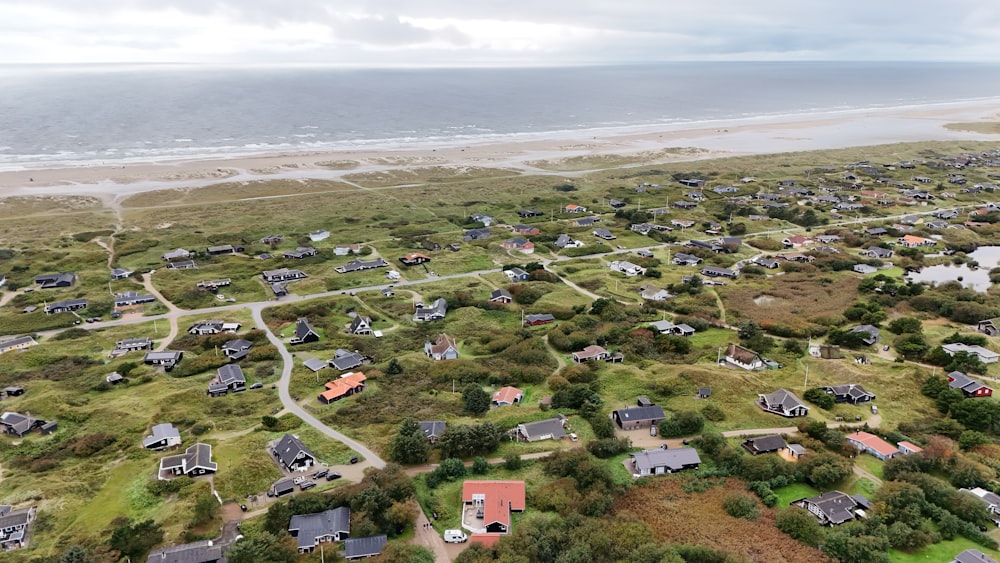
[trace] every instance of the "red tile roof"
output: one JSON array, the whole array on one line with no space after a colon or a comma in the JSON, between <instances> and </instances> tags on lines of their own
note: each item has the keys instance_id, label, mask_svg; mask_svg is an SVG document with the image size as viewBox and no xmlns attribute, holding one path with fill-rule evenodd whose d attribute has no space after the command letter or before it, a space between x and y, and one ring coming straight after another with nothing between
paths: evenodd
<instances>
[{"instance_id":1,"label":"red tile roof","mask_svg":"<svg viewBox=\"0 0 1000 563\"><path fill-rule=\"evenodd\" d=\"M916 453L922 452L923 450L922 448L908 441L902 441L898 443L898 446L905 448L910 451Z\"/></svg>"},{"instance_id":2,"label":"red tile roof","mask_svg":"<svg viewBox=\"0 0 1000 563\"><path fill-rule=\"evenodd\" d=\"M462 495L463 503L473 503L473 495L483 495L484 524L501 523L509 530L511 522L510 511L524 511L526 506L525 483L521 481L496 481L492 480L478 481L468 480L463 483L463 491Z\"/></svg>"},{"instance_id":3,"label":"red tile roof","mask_svg":"<svg viewBox=\"0 0 1000 563\"><path fill-rule=\"evenodd\" d=\"M866 447L879 453L885 456L889 456L898 453L898 449L877 436L861 431L860 431L846 436L846 439L859 443Z\"/></svg>"},{"instance_id":4,"label":"red tile roof","mask_svg":"<svg viewBox=\"0 0 1000 563\"><path fill-rule=\"evenodd\" d=\"M367 376L360 372L355 372L346 374L337 380L330 381L325 384L327 390L319 395L329 402L337 399L346 395L352 390L363 387Z\"/></svg>"},{"instance_id":5,"label":"red tile roof","mask_svg":"<svg viewBox=\"0 0 1000 563\"><path fill-rule=\"evenodd\" d=\"M492 547L496 545L504 534L496 533L477 533L469 536L470 542L479 543L487 547Z\"/></svg>"},{"instance_id":6,"label":"red tile roof","mask_svg":"<svg viewBox=\"0 0 1000 563\"><path fill-rule=\"evenodd\" d=\"M520 401L523 397L524 392L522 390L515 387L506 386L495 392L492 399L496 403L500 404L501 403L513 404Z\"/></svg>"}]
</instances>

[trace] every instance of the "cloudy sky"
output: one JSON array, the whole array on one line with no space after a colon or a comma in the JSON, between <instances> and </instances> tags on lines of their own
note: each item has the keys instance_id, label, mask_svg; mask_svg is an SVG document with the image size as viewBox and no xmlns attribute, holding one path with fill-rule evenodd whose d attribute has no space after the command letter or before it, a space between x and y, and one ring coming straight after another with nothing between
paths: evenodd
<instances>
[{"instance_id":1,"label":"cloudy sky","mask_svg":"<svg viewBox=\"0 0 1000 563\"><path fill-rule=\"evenodd\" d=\"M373 66L448 65L545 65L684 60L928 60L995 61L1000 50L1000 2L993 0L402 0L0 0L0 63L169 62L231 63L287 63Z\"/></svg>"}]
</instances>

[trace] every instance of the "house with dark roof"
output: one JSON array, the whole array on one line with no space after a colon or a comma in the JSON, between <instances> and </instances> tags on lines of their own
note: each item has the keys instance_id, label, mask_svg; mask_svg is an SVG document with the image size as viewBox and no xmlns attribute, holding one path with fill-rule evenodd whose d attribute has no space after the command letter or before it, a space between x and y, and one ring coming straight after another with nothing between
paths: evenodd
<instances>
[{"instance_id":1,"label":"house with dark roof","mask_svg":"<svg viewBox=\"0 0 1000 563\"><path fill-rule=\"evenodd\" d=\"M524 326L535 326L553 323L556 318L550 314L529 314L524 316Z\"/></svg>"},{"instance_id":2,"label":"house with dark roof","mask_svg":"<svg viewBox=\"0 0 1000 563\"><path fill-rule=\"evenodd\" d=\"M311 451L298 437L291 434L286 433L271 447L271 451L283 469L289 472L294 472L305 471L317 464L317 458Z\"/></svg>"},{"instance_id":3,"label":"house with dark roof","mask_svg":"<svg viewBox=\"0 0 1000 563\"><path fill-rule=\"evenodd\" d=\"M178 260L168 264L167 269L176 270L198 269L197 264L192 260Z\"/></svg>"},{"instance_id":4,"label":"house with dark roof","mask_svg":"<svg viewBox=\"0 0 1000 563\"><path fill-rule=\"evenodd\" d=\"M863 335L862 336L862 340L865 345L871 346L875 345L878 341L880 333L880 329L872 325L860 325L850 329L849 332Z\"/></svg>"},{"instance_id":5,"label":"house with dark roof","mask_svg":"<svg viewBox=\"0 0 1000 563\"><path fill-rule=\"evenodd\" d=\"M40 429L47 421L29 416L30 415L13 412L3 412L0 416L0 427L5 433L21 437L30 432L36 429Z\"/></svg>"},{"instance_id":6,"label":"house with dark roof","mask_svg":"<svg viewBox=\"0 0 1000 563\"><path fill-rule=\"evenodd\" d=\"M519 224L513 227L514 232L523 235L528 236L539 235L540 231L537 227L529 225Z\"/></svg>"},{"instance_id":7,"label":"house with dark roof","mask_svg":"<svg viewBox=\"0 0 1000 563\"><path fill-rule=\"evenodd\" d=\"M724 277L732 279L738 277L739 273L737 270L712 266L706 266L700 270L702 275L709 277Z\"/></svg>"},{"instance_id":8,"label":"house with dark roof","mask_svg":"<svg viewBox=\"0 0 1000 563\"><path fill-rule=\"evenodd\" d=\"M591 227L598 223L601 219L595 216L590 217L580 218L573 221L573 225L577 227Z\"/></svg>"},{"instance_id":9,"label":"house with dark roof","mask_svg":"<svg viewBox=\"0 0 1000 563\"><path fill-rule=\"evenodd\" d=\"M845 438L847 442L856 448L861 452L868 453L881 460L885 460L895 457L899 452L898 447L892 445L879 437L864 431L860 431L847 435Z\"/></svg>"},{"instance_id":10,"label":"house with dark roof","mask_svg":"<svg viewBox=\"0 0 1000 563\"><path fill-rule=\"evenodd\" d=\"M508 304L512 302L512 297L509 291L505 289L497 289L492 291L489 298L489 302L494 303Z\"/></svg>"},{"instance_id":11,"label":"house with dark roof","mask_svg":"<svg viewBox=\"0 0 1000 563\"><path fill-rule=\"evenodd\" d=\"M518 216L522 218L527 218L539 216L544 216L543 212L537 210L529 209L524 209L517 212Z\"/></svg>"},{"instance_id":12,"label":"house with dark roof","mask_svg":"<svg viewBox=\"0 0 1000 563\"><path fill-rule=\"evenodd\" d=\"M369 335L373 334L372 323L371 317L364 315L355 314L347 330L348 334L363 335Z\"/></svg>"},{"instance_id":13,"label":"house with dark roof","mask_svg":"<svg viewBox=\"0 0 1000 563\"><path fill-rule=\"evenodd\" d=\"M673 264L684 266L696 266L702 263L703 260L699 257L691 254L683 253L676 253L672 260Z\"/></svg>"},{"instance_id":14,"label":"house with dark roof","mask_svg":"<svg viewBox=\"0 0 1000 563\"><path fill-rule=\"evenodd\" d=\"M534 442L544 440L559 440L565 437L566 433L564 428L565 418L560 416L554 418L533 422L518 424L516 428L516 434L519 440L527 442Z\"/></svg>"},{"instance_id":15,"label":"house with dark roof","mask_svg":"<svg viewBox=\"0 0 1000 563\"><path fill-rule=\"evenodd\" d=\"M1000 525L1000 496L993 492L979 487L973 488L962 488L958 491L973 495L985 505L994 522Z\"/></svg>"},{"instance_id":16,"label":"house with dark roof","mask_svg":"<svg viewBox=\"0 0 1000 563\"><path fill-rule=\"evenodd\" d=\"M110 274L110 278L112 281L116 281L128 278L135 273L131 270L120 268L113 268Z\"/></svg>"},{"instance_id":17,"label":"house with dark roof","mask_svg":"<svg viewBox=\"0 0 1000 563\"><path fill-rule=\"evenodd\" d=\"M626 407L612 411L612 419L618 427L624 430L630 430L658 425L660 421L665 420L665 415L661 406L653 404L649 405L639 405Z\"/></svg>"},{"instance_id":18,"label":"house with dark roof","mask_svg":"<svg viewBox=\"0 0 1000 563\"><path fill-rule=\"evenodd\" d=\"M767 365L764 359L760 354L736 344L729 344L725 353L724 359L727 363L746 370L755 371L766 369Z\"/></svg>"},{"instance_id":19,"label":"house with dark roof","mask_svg":"<svg viewBox=\"0 0 1000 563\"><path fill-rule=\"evenodd\" d=\"M459 352L456 340L446 334L440 334L434 342L429 341L425 342L424 351L427 356L435 360L450 360L459 358Z\"/></svg>"},{"instance_id":20,"label":"house with dark roof","mask_svg":"<svg viewBox=\"0 0 1000 563\"><path fill-rule=\"evenodd\" d=\"M197 443L188 447L183 454L167 456L160 460L158 475L159 480L168 480L183 475L193 477L216 472L218 468L217 464L211 461L212 452L210 444Z\"/></svg>"},{"instance_id":21,"label":"house with dark roof","mask_svg":"<svg viewBox=\"0 0 1000 563\"><path fill-rule=\"evenodd\" d=\"M50 273L37 276L34 279L34 283L42 289L46 289L72 287L77 281L77 275L74 273Z\"/></svg>"},{"instance_id":22,"label":"house with dark roof","mask_svg":"<svg viewBox=\"0 0 1000 563\"><path fill-rule=\"evenodd\" d=\"M152 351L145 354L143 362L148 365L162 366L165 371L169 371L181 361L183 357L183 351L173 351L166 350L162 351Z\"/></svg>"},{"instance_id":23,"label":"house with dark roof","mask_svg":"<svg viewBox=\"0 0 1000 563\"><path fill-rule=\"evenodd\" d=\"M253 346L253 342L243 339L233 339L226 342L221 349L224 355L230 358L231 361L236 361L242 359L248 355Z\"/></svg>"},{"instance_id":24,"label":"house with dark roof","mask_svg":"<svg viewBox=\"0 0 1000 563\"><path fill-rule=\"evenodd\" d=\"M381 258L375 258L377 259L366 261L356 259L341 266L334 268L335 271L342 274L384 267L388 267L390 264Z\"/></svg>"},{"instance_id":25,"label":"house with dark roof","mask_svg":"<svg viewBox=\"0 0 1000 563\"><path fill-rule=\"evenodd\" d=\"M463 527L473 532L499 533L503 534L510 533L513 512L523 512L526 507L525 483L521 481L467 480L463 484L462 494L463 510ZM477 520L469 522L466 515L471 512L481 519L481 523Z\"/></svg>"},{"instance_id":26,"label":"house with dark roof","mask_svg":"<svg viewBox=\"0 0 1000 563\"><path fill-rule=\"evenodd\" d=\"M217 545L211 540L203 540L197 542L165 547L151 552L147 559L147 563L225 563L226 559L222 554L222 545Z\"/></svg>"},{"instance_id":27,"label":"house with dark roof","mask_svg":"<svg viewBox=\"0 0 1000 563\"><path fill-rule=\"evenodd\" d=\"M361 392L365 389L366 376L360 372L353 372L341 375L339 379L328 381L325 385L326 390L318 395L318 400L324 404L329 404L341 399L348 397Z\"/></svg>"},{"instance_id":28,"label":"house with dark roof","mask_svg":"<svg viewBox=\"0 0 1000 563\"><path fill-rule=\"evenodd\" d=\"M293 281L308 278L307 274L299 270L295 269L281 268L281 269L265 271L261 274L264 281L270 284Z\"/></svg>"},{"instance_id":29,"label":"house with dark roof","mask_svg":"<svg viewBox=\"0 0 1000 563\"><path fill-rule=\"evenodd\" d=\"M529 273L524 270L520 268L514 268L503 270L504 275L506 275L510 281L526 281L529 277Z\"/></svg>"},{"instance_id":30,"label":"house with dark roof","mask_svg":"<svg viewBox=\"0 0 1000 563\"><path fill-rule=\"evenodd\" d=\"M475 228L466 230L463 236L463 241L468 242L485 239L489 237L491 233L489 228Z\"/></svg>"},{"instance_id":31,"label":"house with dark roof","mask_svg":"<svg viewBox=\"0 0 1000 563\"><path fill-rule=\"evenodd\" d=\"M419 424L420 428L428 442L432 444L437 442L444 432L447 426L445 421L420 421Z\"/></svg>"},{"instance_id":32,"label":"house with dark roof","mask_svg":"<svg viewBox=\"0 0 1000 563\"><path fill-rule=\"evenodd\" d=\"M36 506L14 509L9 505L0 505L0 549L4 552L25 548L29 545L30 535L29 531L31 522L36 518Z\"/></svg>"},{"instance_id":33,"label":"house with dark roof","mask_svg":"<svg viewBox=\"0 0 1000 563\"><path fill-rule=\"evenodd\" d=\"M380 555L387 542L387 536L383 534L373 536L357 538L349 538L344 541L344 557L348 560L353 560L374 557Z\"/></svg>"},{"instance_id":34,"label":"house with dark roof","mask_svg":"<svg viewBox=\"0 0 1000 563\"><path fill-rule=\"evenodd\" d=\"M162 423L153 426L151 430L151 435L145 437L142 442L143 447L150 450L161 450L180 445L182 440L178 429L174 427L171 423Z\"/></svg>"},{"instance_id":35,"label":"house with dark roof","mask_svg":"<svg viewBox=\"0 0 1000 563\"><path fill-rule=\"evenodd\" d=\"M401 263L406 266L412 266L427 263L431 261L430 257L420 253L413 252L399 258Z\"/></svg>"},{"instance_id":36,"label":"house with dark roof","mask_svg":"<svg viewBox=\"0 0 1000 563\"><path fill-rule=\"evenodd\" d=\"M701 462L699 455L694 448L684 447L667 449L659 448L630 453L633 477L639 477L672 473L687 470L697 470Z\"/></svg>"},{"instance_id":37,"label":"house with dark roof","mask_svg":"<svg viewBox=\"0 0 1000 563\"><path fill-rule=\"evenodd\" d=\"M534 252L535 245L530 241L521 237L516 237L504 241L501 243L501 247L508 250L516 250L524 254L530 254Z\"/></svg>"},{"instance_id":38,"label":"house with dark roof","mask_svg":"<svg viewBox=\"0 0 1000 563\"><path fill-rule=\"evenodd\" d=\"M350 509L346 506L333 509L318 513L295 515L291 517L288 528L289 534L297 540L298 553L306 553L311 552L322 543L342 541L349 537L350 527Z\"/></svg>"},{"instance_id":39,"label":"house with dark roof","mask_svg":"<svg viewBox=\"0 0 1000 563\"><path fill-rule=\"evenodd\" d=\"M88 303L87 299L70 299L49 304L44 307L44 312L47 314L53 314L76 311L84 309L87 307Z\"/></svg>"},{"instance_id":40,"label":"house with dark roof","mask_svg":"<svg viewBox=\"0 0 1000 563\"><path fill-rule=\"evenodd\" d=\"M21 350L37 345L37 342L30 336L19 336L21 337L10 338L1 342L0 343L0 354L12 351Z\"/></svg>"},{"instance_id":41,"label":"house with dark roof","mask_svg":"<svg viewBox=\"0 0 1000 563\"><path fill-rule=\"evenodd\" d=\"M593 231L593 236L606 240L613 240L617 238L612 232L607 229L602 228L598 228Z\"/></svg>"},{"instance_id":42,"label":"house with dark roof","mask_svg":"<svg viewBox=\"0 0 1000 563\"><path fill-rule=\"evenodd\" d=\"M240 392L246 390L246 379L241 367L237 364L226 364L217 369L217 376L209 382L208 387L207 394L212 397L216 397L223 396L230 392Z\"/></svg>"},{"instance_id":43,"label":"house with dark roof","mask_svg":"<svg viewBox=\"0 0 1000 563\"><path fill-rule=\"evenodd\" d=\"M334 357L327 362L330 366L338 370L343 371L353 369L359 367L368 359L357 351L351 351L339 348L334 352Z\"/></svg>"},{"instance_id":44,"label":"house with dark roof","mask_svg":"<svg viewBox=\"0 0 1000 563\"><path fill-rule=\"evenodd\" d=\"M443 319L447 313L447 301L443 298L437 298L430 307L417 307L417 308L414 314L414 320L419 321L426 322Z\"/></svg>"},{"instance_id":45,"label":"house with dark roof","mask_svg":"<svg viewBox=\"0 0 1000 563\"><path fill-rule=\"evenodd\" d=\"M950 388L961 390L965 398L973 398L990 397L993 391L990 387L969 377L963 373L958 371L954 371L947 374L947 378Z\"/></svg>"},{"instance_id":46,"label":"house with dark roof","mask_svg":"<svg viewBox=\"0 0 1000 563\"><path fill-rule=\"evenodd\" d=\"M135 338L129 338L117 341L115 345L114 352L123 354L134 351L140 351L145 350L150 352L153 348L154 342L147 337L137 337Z\"/></svg>"},{"instance_id":47,"label":"house with dark roof","mask_svg":"<svg viewBox=\"0 0 1000 563\"><path fill-rule=\"evenodd\" d=\"M957 554L949 563L998 563L996 560L977 549L967 549Z\"/></svg>"},{"instance_id":48,"label":"house with dark roof","mask_svg":"<svg viewBox=\"0 0 1000 563\"><path fill-rule=\"evenodd\" d=\"M202 336L206 335L219 334L225 332L235 334L241 326L241 323L227 322L219 320L200 321L193 325L188 329L188 333Z\"/></svg>"},{"instance_id":49,"label":"house with dark roof","mask_svg":"<svg viewBox=\"0 0 1000 563\"><path fill-rule=\"evenodd\" d=\"M794 394L784 389L779 389L771 393L765 394L758 394L758 406L764 411L791 418L794 417L803 417L807 415L809 408Z\"/></svg>"},{"instance_id":50,"label":"house with dark roof","mask_svg":"<svg viewBox=\"0 0 1000 563\"><path fill-rule=\"evenodd\" d=\"M860 495L848 495L840 491L833 490L815 497L805 498L794 501L789 504L804 508L818 518L821 525L839 525L864 515L864 511L871 507L867 498Z\"/></svg>"},{"instance_id":51,"label":"house with dark roof","mask_svg":"<svg viewBox=\"0 0 1000 563\"><path fill-rule=\"evenodd\" d=\"M867 391L859 384L850 383L823 387L823 390L828 394L833 395L834 399L836 403L847 403L856 404L873 401L876 396L872 393Z\"/></svg>"},{"instance_id":52,"label":"house with dark roof","mask_svg":"<svg viewBox=\"0 0 1000 563\"><path fill-rule=\"evenodd\" d=\"M757 455L765 453L775 453L788 446L782 436L775 434L771 435L747 439L741 444L744 449L752 455Z\"/></svg>"},{"instance_id":53,"label":"house with dark roof","mask_svg":"<svg viewBox=\"0 0 1000 563\"><path fill-rule=\"evenodd\" d=\"M866 250L860 253L871 258L875 258L884 260L892 258L894 254L892 250L876 246L871 246Z\"/></svg>"},{"instance_id":54,"label":"house with dark roof","mask_svg":"<svg viewBox=\"0 0 1000 563\"><path fill-rule=\"evenodd\" d=\"M297 247L296 249L283 252L283 258L290 259L302 259L315 256L318 254L318 250L313 247Z\"/></svg>"},{"instance_id":55,"label":"house with dark roof","mask_svg":"<svg viewBox=\"0 0 1000 563\"><path fill-rule=\"evenodd\" d=\"M299 318L297 321L294 334L289 341L290 344L300 344L304 343L315 342L320 339L319 333L315 330L306 318Z\"/></svg>"}]
</instances>

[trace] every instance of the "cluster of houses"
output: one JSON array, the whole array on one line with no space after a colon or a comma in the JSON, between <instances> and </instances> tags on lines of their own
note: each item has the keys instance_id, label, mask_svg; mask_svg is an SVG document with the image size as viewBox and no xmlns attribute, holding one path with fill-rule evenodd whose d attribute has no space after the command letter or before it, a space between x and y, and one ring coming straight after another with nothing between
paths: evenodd
<instances>
[{"instance_id":1,"label":"cluster of houses","mask_svg":"<svg viewBox=\"0 0 1000 563\"><path fill-rule=\"evenodd\" d=\"M48 420L32 417L30 413L4 412L0 416L0 429L3 433L21 438L33 431L37 431L42 435L48 435L54 433L58 428L58 422L55 420Z\"/></svg>"}]
</instances>

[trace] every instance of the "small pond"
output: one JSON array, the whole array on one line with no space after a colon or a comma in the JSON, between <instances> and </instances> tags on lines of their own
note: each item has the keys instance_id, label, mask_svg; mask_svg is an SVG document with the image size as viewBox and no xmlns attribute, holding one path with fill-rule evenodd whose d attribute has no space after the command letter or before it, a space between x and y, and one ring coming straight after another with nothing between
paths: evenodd
<instances>
[{"instance_id":1,"label":"small pond","mask_svg":"<svg viewBox=\"0 0 1000 563\"><path fill-rule=\"evenodd\" d=\"M983 246L968 255L980 265L975 271L964 264L960 265L946 264L927 267L918 272L908 274L907 279L914 282L927 282L934 284L957 281L964 286L979 292L985 292L991 285L989 277L989 270L1000 265L1000 246Z\"/></svg>"}]
</instances>

